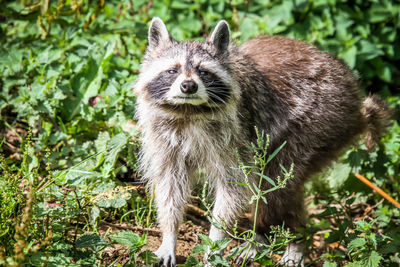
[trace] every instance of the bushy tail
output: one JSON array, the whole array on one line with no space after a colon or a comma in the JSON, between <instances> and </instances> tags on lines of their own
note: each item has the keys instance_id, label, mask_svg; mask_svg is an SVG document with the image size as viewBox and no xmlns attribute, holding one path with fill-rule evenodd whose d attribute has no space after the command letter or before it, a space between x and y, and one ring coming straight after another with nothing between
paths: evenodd
<instances>
[{"instance_id":1,"label":"bushy tail","mask_svg":"<svg viewBox=\"0 0 400 267\"><path fill-rule=\"evenodd\" d=\"M379 142L381 136L390 125L393 114L393 109L389 108L386 102L376 95L370 95L364 99L361 111L366 123L366 130L365 141L366 145L369 150L373 149L375 145Z\"/></svg>"}]
</instances>

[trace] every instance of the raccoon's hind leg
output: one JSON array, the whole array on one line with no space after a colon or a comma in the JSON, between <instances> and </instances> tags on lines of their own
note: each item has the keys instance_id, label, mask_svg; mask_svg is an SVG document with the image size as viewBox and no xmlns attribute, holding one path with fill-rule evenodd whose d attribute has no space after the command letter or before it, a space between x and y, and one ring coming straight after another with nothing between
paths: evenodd
<instances>
[{"instance_id":1,"label":"raccoon's hind leg","mask_svg":"<svg viewBox=\"0 0 400 267\"><path fill-rule=\"evenodd\" d=\"M284 225L285 228L289 228L293 233L296 233L296 228L304 227L306 218L303 200L303 192L298 188L291 190L290 185L285 189L272 192L266 195L268 205L261 201L259 204L257 214L258 214L256 224L257 242L267 244L267 240L264 236L269 234L272 226L280 226ZM282 258L278 264L281 266L304 266L304 246L302 242L293 242L288 245ZM257 247L252 246L242 251L235 259L235 263L240 265L244 262L247 264L251 263L254 259L257 253L261 253L263 250L263 246L261 245ZM249 245L245 242L242 247Z\"/></svg>"},{"instance_id":2,"label":"raccoon's hind leg","mask_svg":"<svg viewBox=\"0 0 400 267\"><path fill-rule=\"evenodd\" d=\"M302 187L293 183L289 183L285 188L272 192L266 196L267 200L267 204L263 203L259 207L257 222L257 230L266 234L269 234L271 226L284 226L285 229L289 229L293 234L298 234L297 228L304 228L306 223L306 213L304 203L304 196ZM292 242L287 246L284 254L279 263L279 266L304 266L304 245L301 239L300 241Z\"/></svg>"},{"instance_id":3,"label":"raccoon's hind leg","mask_svg":"<svg viewBox=\"0 0 400 267\"><path fill-rule=\"evenodd\" d=\"M302 242L297 243L295 242L291 242L287 247L284 254L279 262L279 266L292 267L298 267L296 266L304 267L304 243Z\"/></svg>"},{"instance_id":4,"label":"raccoon's hind leg","mask_svg":"<svg viewBox=\"0 0 400 267\"><path fill-rule=\"evenodd\" d=\"M264 249L263 243L267 245L268 241L262 234L257 234L257 242L260 244L257 246L252 245L247 242L243 243L240 247L243 249L236 257L234 261L238 266L242 266L242 264L248 265L252 263L256 257L257 253L262 253ZM278 264L278 266L292 267L297 266L304 267L304 245L301 241L300 243L291 242L287 247L281 259Z\"/></svg>"}]
</instances>

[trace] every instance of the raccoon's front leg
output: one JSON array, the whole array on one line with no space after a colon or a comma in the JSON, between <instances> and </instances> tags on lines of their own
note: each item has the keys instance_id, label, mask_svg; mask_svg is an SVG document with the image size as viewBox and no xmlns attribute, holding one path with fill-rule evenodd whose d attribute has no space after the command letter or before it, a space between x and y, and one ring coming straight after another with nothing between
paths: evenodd
<instances>
[{"instance_id":1,"label":"raccoon's front leg","mask_svg":"<svg viewBox=\"0 0 400 267\"><path fill-rule=\"evenodd\" d=\"M155 266L176 266L175 249L176 251L177 236L179 225L182 219L183 215L184 206L186 202L188 194L190 191L188 187L188 176L184 174L177 174L180 172L171 172L166 174L153 182L155 198L154 198L157 209L159 227L162 233L162 243L155 253L160 260L160 262Z\"/></svg>"},{"instance_id":2,"label":"raccoon's front leg","mask_svg":"<svg viewBox=\"0 0 400 267\"><path fill-rule=\"evenodd\" d=\"M228 179L224 179L217 182L215 188L215 202L212 214L215 221L215 223L226 226L229 230L231 228L237 219L242 213L246 207L248 202L248 195L247 188L243 186L231 183ZM220 229L213 225L211 227L209 235L210 239L214 241L222 239L226 236L224 230ZM206 262L209 255L209 253L205 255L204 259ZM215 253L222 253L223 251L212 252Z\"/></svg>"}]
</instances>

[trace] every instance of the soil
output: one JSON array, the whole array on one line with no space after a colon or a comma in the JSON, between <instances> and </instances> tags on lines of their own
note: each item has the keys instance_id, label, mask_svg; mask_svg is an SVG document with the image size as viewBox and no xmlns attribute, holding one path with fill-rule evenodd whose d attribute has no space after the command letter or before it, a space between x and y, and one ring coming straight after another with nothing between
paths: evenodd
<instances>
[{"instance_id":1,"label":"soil","mask_svg":"<svg viewBox=\"0 0 400 267\"><path fill-rule=\"evenodd\" d=\"M190 256L195 246L202 243L197 234L208 234L208 226L207 228L203 226L194 224L190 219L180 225L177 245L176 256L177 264L184 264L188 256ZM108 223L101 228L103 228L101 232L117 231L122 229L131 230L140 235L146 232L149 234L147 240L148 246L143 247L142 251L149 250L155 252L161 244L161 232L156 228L152 228L140 229L140 227L133 227L126 224L112 224ZM121 245L116 244L111 247L107 247L103 252L103 259L110 263L115 261L119 256L118 263L123 264L129 260L127 248ZM228 254L230 250L239 245L238 241L232 241L228 246L225 253ZM191 255L202 261L204 255L202 254ZM145 263L138 261L139 265ZM259 266L259 265L253 264L252 266Z\"/></svg>"},{"instance_id":2,"label":"soil","mask_svg":"<svg viewBox=\"0 0 400 267\"><path fill-rule=\"evenodd\" d=\"M201 215L202 210L192 205L188 210L185 222L180 225L176 252L178 264L183 264L189 255L191 255L194 247L202 242L196 234L208 234L208 230L210 226L205 217ZM340 242L329 243L325 242L325 234L330 230L316 232L307 240L306 257L305 262L307 266L322 266L324 262L323 254L328 252L345 253L346 249ZM161 243L161 231L157 228L151 228L147 229L126 224L118 224L106 223L102 225L104 231L131 230L141 235L146 232L148 233L147 246L142 249L142 251L147 250L156 251ZM103 255L103 259L107 259L107 262L113 262L118 258L117 262L123 264L129 260L128 256L128 252L126 248L116 244L114 247L110 247L105 250ZM351 216L356 220L362 219L367 217L373 213L373 209L364 203L353 203L351 206ZM310 219L315 222L319 220L315 215L320 213L328 207L318 206L308 210ZM225 256L227 256L230 250L241 244L237 241L233 240L225 251ZM273 259L276 263L280 259L281 255L273 255ZM195 257L202 261L203 254L196 254ZM255 262L248 266L261 266ZM337 227L332 219L332 227ZM144 263L137 262L139 266ZM235 266L232 262L230 266Z\"/></svg>"}]
</instances>

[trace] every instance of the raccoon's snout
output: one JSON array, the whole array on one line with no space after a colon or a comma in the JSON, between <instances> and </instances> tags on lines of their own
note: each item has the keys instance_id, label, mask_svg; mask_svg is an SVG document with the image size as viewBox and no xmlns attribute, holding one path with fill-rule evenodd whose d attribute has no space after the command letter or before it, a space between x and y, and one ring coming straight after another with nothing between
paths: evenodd
<instances>
[{"instance_id":1,"label":"raccoon's snout","mask_svg":"<svg viewBox=\"0 0 400 267\"><path fill-rule=\"evenodd\" d=\"M187 81L183 81L180 86L181 91L186 94L193 94L197 92L198 86L196 82L189 80L185 80Z\"/></svg>"}]
</instances>

